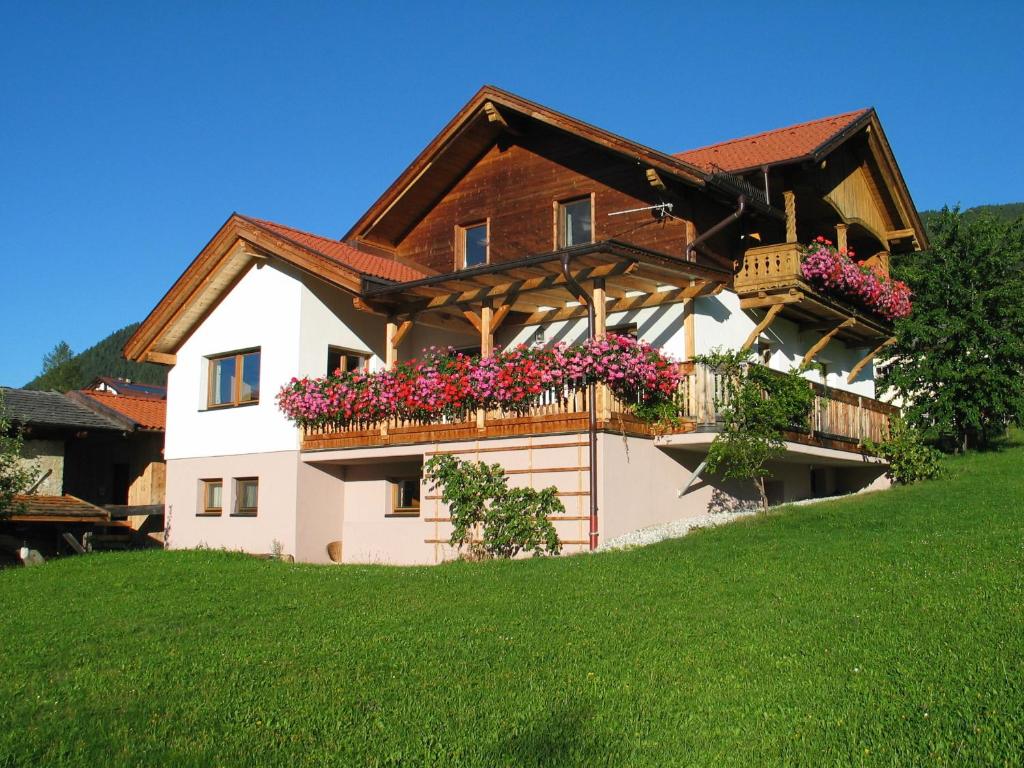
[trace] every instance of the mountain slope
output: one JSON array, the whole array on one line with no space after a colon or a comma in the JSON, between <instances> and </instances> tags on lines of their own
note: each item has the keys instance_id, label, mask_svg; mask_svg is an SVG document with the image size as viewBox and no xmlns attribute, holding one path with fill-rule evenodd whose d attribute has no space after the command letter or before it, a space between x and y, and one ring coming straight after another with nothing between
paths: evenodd
<instances>
[{"instance_id":1,"label":"mountain slope","mask_svg":"<svg viewBox=\"0 0 1024 768\"><path fill-rule=\"evenodd\" d=\"M140 323L133 323L114 332L104 339L75 356L71 362L78 371L70 378L71 388L81 388L91 382L95 377L103 375L129 379L142 383L165 385L168 367L149 363L137 363L126 360L122 355L123 345L136 329ZM52 389L50 376L39 375L25 386L29 389Z\"/></svg>"}]
</instances>

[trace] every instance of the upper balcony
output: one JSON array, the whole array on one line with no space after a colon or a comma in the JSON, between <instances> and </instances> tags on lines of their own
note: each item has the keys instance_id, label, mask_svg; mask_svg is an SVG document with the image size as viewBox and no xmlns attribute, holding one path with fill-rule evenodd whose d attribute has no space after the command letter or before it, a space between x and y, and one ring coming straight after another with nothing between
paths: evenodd
<instances>
[{"instance_id":1,"label":"upper balcony","mask_svg":"<svg viewBox=\"0 0 1024 768\"><path fill-rule=\"evenodd\" d=\"M811 286L801 273L801 263L805 248L801 244L793 242L751 248L746 251L741 265L734 278L734 287L743 309L768 309L767 322L779 315L805 327L813 327L826 333L828 340L834 337L856 346L873 345L888 342L893 332L892 324L884 318L822 293ZM766 327L766 323L758 328L758 334Z\"/></svg>"}]
</instances>

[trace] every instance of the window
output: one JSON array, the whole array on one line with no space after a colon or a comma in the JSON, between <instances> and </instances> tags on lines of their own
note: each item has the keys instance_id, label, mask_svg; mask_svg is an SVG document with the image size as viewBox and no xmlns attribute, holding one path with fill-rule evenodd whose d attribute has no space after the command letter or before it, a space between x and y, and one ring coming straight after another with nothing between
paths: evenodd
<instances>
[{"instance_id":1,"label":"window","mask_svg":"<svg viewBox=\"0 0 1024 768\"><path fill-rule=\"evenodd\" d=\"M201 480L202 508L198 514L216 516L222 514L223 500L223 482L220 480Z\"/></svg>"},{"instance_id":2,"label":"window","mask_svg":"<svg viewBox=\"0 0 1024 768\"><path fill-rule=\"evenodd\" d=\"M558 203L557 208L557 224L558 238L557 247L561 248L589 243L593 243L593 201L591 196L576 200Z\"/></svg>"},{"instance_id":3,"label":"window","mask_svg":"<svg viewBox=\"0 0 1024 768\"><path fill-rule=\"evenodd\" d=\"M392 481L392 497L391 514L414 516L419 515L420 509L420 478L400 478Z\"/></svg>"},{"instance_id":4,"label":"window","mask_svg":"<svg viewBox=\"0 0 1024 768\"><path fill-rule=\"evenodd\" d=\"M260 351L257 349L243 352L217 356L209 358L208 408L253 404L259 402Z\"/></svg>"},{"instance_id":5,"label":"window","mask_svg":"<svg viewBox=\"0 0 1024 768\"><path fill-rule=\"evenodd\" d=\"M758 340L756 349L758 361L763 365L768 366L774 352L771 342L760 340Z\"/></svg>"},{"instance_id":6,"label":"window","mask_svg":"<svg viewBox=\"0 0 1024 768\"><path fill-rule=\"evenodd\" d=\"M258 507L258 478L239 478L235 480L235 516L256 516Z\"/></svg>"},{"instance_id":7,"label":"window","mask_svg":"<svg viewBox=\"0 0 1024 768\"><path fill-rule=\"evenodd\" d=\"M636 323L623 323L607 327L607 333L627 337L634 339L638 339L638 331Z\"/></svg>"},{"instance_id":8,"label":"window","mask_svg":"<svg viewBox=\"0 0 1024 768\"><path fill-rule=\"evenodd\" d=\"M364 354L355 352L333 346L328 348L327 363L327 375L333 375L339 371L345 373L367 369L368 357Z\"/></svg>"},{"instance_id":9,"label":"window","mask_svg":"<svg viewBox=\"0 0 1024 768\"><path fill-rule=\"evenodd\" d=\"M458 227L456 247L457 253L457 268L468 268L482 265L489 262L489 221L480 223Z\"/></svg>"}]
</instances>

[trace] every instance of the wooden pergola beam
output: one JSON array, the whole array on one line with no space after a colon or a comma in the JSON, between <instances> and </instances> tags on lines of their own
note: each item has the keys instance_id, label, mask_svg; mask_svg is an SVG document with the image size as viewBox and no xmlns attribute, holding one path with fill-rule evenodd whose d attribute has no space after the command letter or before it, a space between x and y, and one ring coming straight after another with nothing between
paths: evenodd
<instances>
[{"instance_id":1,"label":"wooden pergola beam","mask_svg":"<svg viewBox=\"0 0 1024 768\"><path fill-rule=\"evenodd\" d=\"M772 323L778 314L780 313L784 306L783 304L775 304L770 307L761 321L756 326L740 347L741 352L749 349L755 341Z\"/></svg>"},{"instance_id":2,"label":"wooden pergola beam","mask_svg":"<svg viewBox=\"0 0 1024 768\"><path fill-rule=\"evenodd\" d=\"M848 318L835 326L821 337L816 344L813 345L803 357L802 364L807 366L820 353L840 330L852 326L856 324L856 320L852 318Z\"/></svg>"},{"instance_id":3,"label":"wooden pergola beam","mask_svg":"<svg viewBox=\"0 0 1024 768\"><path fill-rule=\"evenodd\" d=\"M606 316L613 313L624 312L681 302L699 295L705 295L706 291L714 292L719 286L710 287L707 283L699 282L695 285L685 288L680 288L632 297L628 297L604 304ZM533 313L523 321L522 325L533 325L578 318L587 315L587 307L582 305L559 309L545 310Z\"/></svg>"},{"instance_id":4,"label":"wooden pergola beam","mask_svg":"<svg viewBox=\"0 0 1024 768\"><path fill-rule=\"evenodd\" d=\"M429 310L453 304L474 304L492 298L497 298L510 293L523 293L557 286L565 285L565 277L560 273L551 272L545 276L523 280L517 280L491 286L481 286L460 292L455 292L432 298L417 310ZM621 261L616 263L584 268L575 272L572 277L578 282L628 273L637 267L633 262Z\"/></svg>"},{"instance_id":5,"label":"wooden pergola beam","mask_svg":"<svg viewBox=\"0 0 1024 768\"><path fill-rule=\"evenodd\" d=\"M855 364L847 378L847 383L852 384L863 368L888 346L893 345L896 341L896 337L890 337L880 344Z\"/></svg>"}]
</instances>

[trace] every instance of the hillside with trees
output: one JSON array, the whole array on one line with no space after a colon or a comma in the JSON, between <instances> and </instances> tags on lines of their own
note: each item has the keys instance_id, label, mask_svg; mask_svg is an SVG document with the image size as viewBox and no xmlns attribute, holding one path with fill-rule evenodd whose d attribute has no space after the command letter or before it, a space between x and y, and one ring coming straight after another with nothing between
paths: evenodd
<instances>
[{"instance_id":1,"label":"hillside with trees","mask_svg":"<svg viewBox=\"0 0 1024 768\"><path fill-rule=\"evenodd\" d=\"M975 220L984 215L988 214L1001 221L1013 221L1024 216L1024 202L977 206L961 212L965 220L969 222ZM927 210L920 213L923 222L930 233L934 231L937 222L942 212L938 210Z\"/></svg>"},{"instance_id":2,"label":"hillside with trees","mask_svg":"<svg viewBox=\"0 0 1024 768\"><path fill-rule=\"evenodd\" d=\"M150 363L138 363L125 360L122 354L123 345L140 324L134 323L116 331L101 341L78 354L74 353L66 342L60 341L43 359L43 369L39 376L26 384L27 389L67 391L84 387L97 377L102 375L129 379L140 383L166 385L167 367Z\"/></svg>"}]
</instances>

